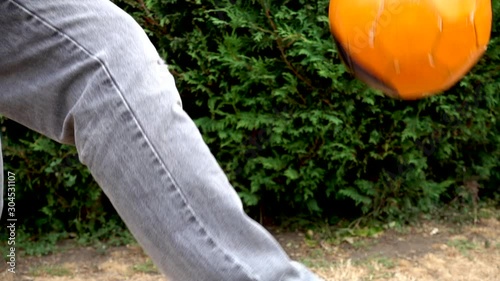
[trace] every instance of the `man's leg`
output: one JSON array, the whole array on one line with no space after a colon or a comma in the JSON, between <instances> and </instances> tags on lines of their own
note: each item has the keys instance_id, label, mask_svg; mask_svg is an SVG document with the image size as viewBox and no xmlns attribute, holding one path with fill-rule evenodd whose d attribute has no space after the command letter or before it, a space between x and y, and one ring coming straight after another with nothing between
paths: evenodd
<instances>
[{"instance_id":1,"label":"man's leg","mask_svg":"<svg viewBox=\"0 0 500 281\"><path fill-rule=\"evenodd\" d=\"M173 78L143 31L131 17L106 0L50 0L38 1L16 0L0 0L0 113L57 141L76 145L80 159L89 169L137 240L157 265L171 280L194 281L208 280L219 281L267 280L271 281L306 280L319 280L300 264L292 262L272 236L243 212L241 202L203 140L196 126L184 111Z\"/></svg>"}]
</instances>

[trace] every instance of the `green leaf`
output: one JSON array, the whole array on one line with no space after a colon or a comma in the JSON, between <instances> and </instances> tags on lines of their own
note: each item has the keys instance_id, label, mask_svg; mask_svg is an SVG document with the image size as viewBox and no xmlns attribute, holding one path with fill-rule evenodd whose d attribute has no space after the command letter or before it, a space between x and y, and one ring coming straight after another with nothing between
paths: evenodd
<instances>
[{"instance_id":1,"label":"green leaf","mask_svg":"<svg viewBox=\"0 0 500 281\"><path fill-rule=\"evenodd\" d=\"M294 170L294 169L290 167L286 170L285 170L284 174L288 179L293 180L294 180L298 179L300 175L299 175L298 171Z\"/></svg>"}]
</instances>

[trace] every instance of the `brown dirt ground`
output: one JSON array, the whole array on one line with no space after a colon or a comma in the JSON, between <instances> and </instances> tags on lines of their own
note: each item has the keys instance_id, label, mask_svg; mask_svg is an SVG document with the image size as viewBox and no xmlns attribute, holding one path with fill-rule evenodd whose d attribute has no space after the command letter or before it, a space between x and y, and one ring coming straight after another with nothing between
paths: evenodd
<instances>
[{"instance_id":1,"label":"brown dirt ground","mask_svg":"<svg viewBox=\"0 0 500 281\"><path fill-rule=\"evenodd\" d=\"M271 229L273 234L293 258L302 262L326 280L347 281L381 280L394 281L500 281L500 220L495 218L481 219L477 224L459 228L455 226L445 226L430 222L408 229L403 232L387 231L375 238L357 239L338 245L317 239L306 239L302 232L287 232ZM104 251L89 247L74 247L70 242L65 241L66 250L51 255L40 257L25 257L18 261L17 274L7 273L5 267L1 268L0 280L5 281L116 281L121 280L166 281L155 269L148 258L137 245L108 248Z\"/></svg>"}]
</instances>

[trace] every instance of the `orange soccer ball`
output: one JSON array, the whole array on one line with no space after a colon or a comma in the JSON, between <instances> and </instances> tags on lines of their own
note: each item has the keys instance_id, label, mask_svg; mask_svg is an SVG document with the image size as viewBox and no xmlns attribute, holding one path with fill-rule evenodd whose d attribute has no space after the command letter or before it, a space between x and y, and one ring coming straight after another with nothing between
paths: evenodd
<instances>
[{"instance_id":1,"label":"orange soccer ball","mask_svg":"<svg viewBox=\"0 0 500 281\"><path fill-rule=\"evenodd\" d=\"M439 93L453 86L471 70L485 52L490 38L492 19L491 0L330 0L329 15L331 31L343 62L358 79L392 97L408 100L414 100Z\"/></svg>"}]
</instances>

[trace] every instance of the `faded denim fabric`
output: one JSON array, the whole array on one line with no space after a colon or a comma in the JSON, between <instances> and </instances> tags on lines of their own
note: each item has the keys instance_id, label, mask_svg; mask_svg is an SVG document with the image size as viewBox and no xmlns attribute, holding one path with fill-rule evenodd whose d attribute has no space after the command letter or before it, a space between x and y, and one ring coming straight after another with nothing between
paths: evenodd
<instances>
[{"instance_id":1,"label":"faded denim fabric","mask_svg":"<svg viewBox=\"0 0 500 281\"><path fill-rule=\"evenodd\" d=\"M0 114L62 143L76 145L81 163L86 165L134 236L161 271L172 281L278 281L321 280L302 265L291 260L273 237L261 226L244 213L240 199L210 151L194 123L184 111L173 77L142 29L129 15L107 0L0 0Z\"/></svg>"}]
</instances>

